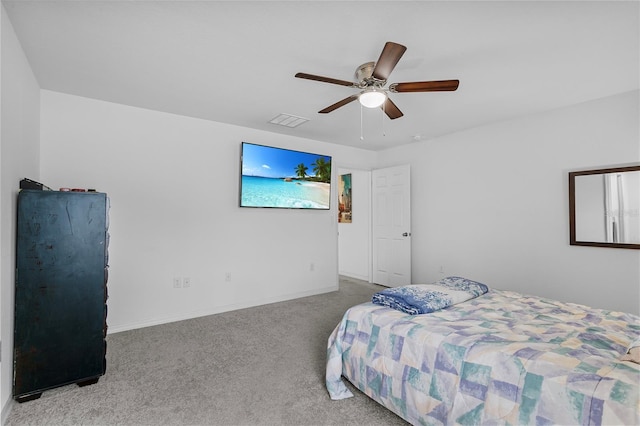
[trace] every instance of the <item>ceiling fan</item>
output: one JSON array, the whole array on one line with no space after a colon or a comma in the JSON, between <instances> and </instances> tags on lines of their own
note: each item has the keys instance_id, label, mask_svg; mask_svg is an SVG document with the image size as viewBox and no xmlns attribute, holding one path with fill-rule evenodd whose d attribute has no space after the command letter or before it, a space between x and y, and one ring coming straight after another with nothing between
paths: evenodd
<instances>
[{"instance_id":1,"label":"ceiling fan","mask_svg":"<svg viewBox=\"0 0 640 426\"><path fill-rule=\"evenodd\" d=\"M361 89L360 93L349 96L319 111L319 113L328 113L357 99L364 107L373 108L381 107L390 119L401 118L403 114L389 97L388 92L395 93L449 91L454 91L458 88L459 80L428 81L414 82L392 83L385 89L387 79L406 50L405 46L392 42L386 42L377 62L368 62L359 66L356 70L355 75L357 82L348 81L304 73L297 73L295 77L323 82Z\"/></svg>"}]
</instances>

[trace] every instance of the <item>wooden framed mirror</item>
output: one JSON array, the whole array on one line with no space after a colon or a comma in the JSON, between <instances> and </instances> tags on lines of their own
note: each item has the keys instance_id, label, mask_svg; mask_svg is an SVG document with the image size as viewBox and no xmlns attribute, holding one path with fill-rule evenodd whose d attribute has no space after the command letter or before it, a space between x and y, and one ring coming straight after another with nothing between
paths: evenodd
<instances>
[{"instance_id":1,"label":"wooden framed mirror","mask_svg":"<svg viewBox=\"0 0 640 426\"><path fill-rule=\"evenodd\" d=\"M640 165L632 166L589 170L569 172L570 245L640 249Z\"/></svg>"}]
</instances>

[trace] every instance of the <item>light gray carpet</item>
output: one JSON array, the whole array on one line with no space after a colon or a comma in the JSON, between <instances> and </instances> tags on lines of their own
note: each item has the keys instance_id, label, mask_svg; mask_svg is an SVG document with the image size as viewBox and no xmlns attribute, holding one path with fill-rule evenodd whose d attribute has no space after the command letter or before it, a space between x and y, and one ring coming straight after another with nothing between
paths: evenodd
<instances>
[{"instance_id":1,"label":"light gray carpet","mask_svg":"<svg viewBox=\"0 0 640 426\"><path fill-rule=\"evenodd\" d=\"M348 307L368 300L381 287L341 276L339 291L305 298L108 335L107 371L97 384L81 388L71 385L44 392L40 399L14 405L8 418L7 425L245 425L403 425L404 421L349 385L356 397L338 401L330 400L324 384L327 339Z\"/></svg>"}]
</instances>

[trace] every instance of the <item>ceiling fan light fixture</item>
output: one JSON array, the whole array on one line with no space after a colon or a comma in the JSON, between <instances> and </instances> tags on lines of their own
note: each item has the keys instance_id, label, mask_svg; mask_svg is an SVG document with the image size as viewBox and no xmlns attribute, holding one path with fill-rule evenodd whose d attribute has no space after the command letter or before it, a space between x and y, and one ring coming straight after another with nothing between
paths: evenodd
<instances>
[{"instance_id":1,"label":"ceiling fan light fixture","mask_svg":"<svg viewBox=\"0 0 640 426\"><path fill-rule=\"evenodd\" d=\"M381 106L385 102L387 98L386 94L382 91L375 89L368 89L359 95L358 99L361 105L368 108L376 108Z\"/></svg>"}]
</instances>

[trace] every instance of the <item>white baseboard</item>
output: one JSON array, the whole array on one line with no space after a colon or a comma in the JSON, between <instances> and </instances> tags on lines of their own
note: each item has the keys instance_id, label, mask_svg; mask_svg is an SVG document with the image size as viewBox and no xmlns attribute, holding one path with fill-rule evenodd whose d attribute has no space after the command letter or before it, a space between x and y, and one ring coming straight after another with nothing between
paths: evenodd
<instances>
[{"instance_id":1,"label":"white baseboard","mask_svg":"<svg viewBox=\"0 0 640 426\"><path fill-rule=\"evenodd\" d=\"M5 403L2 408L1 413L1 419L0 423L1 425L5 425L8 419L10 413L13 407L14 402L13 398L10 397Z\"/></svg>"},{"instance_id":2,"label":"white baseboard","mask_svg":"<svg viewBox=\"0 0 640 426\"><path fill-rule=\"evenodd\" d=\"M351 278L362 280L371 283L370 277L368 275L364 275L356 273L354 273L346 271L339 271L339 275L345 276Z\"/></svg>"},{"instance_id":3,"label":"white baseboard","mask_svg":"<svg viewBox=\"0 0 640 426\"><path fill-rule=\"evenodd\" d=\"M169 316L151 319L134 323L112 326L108 325L108 334L110 334L153 326L211 315L237 310L286 301L330 292L338 290L340 286L336 285L308 291L292 293L278 297L268 298L241 303L221 306L209 309L193 311L174 316Z\"/></svg>"}]
</instances>

